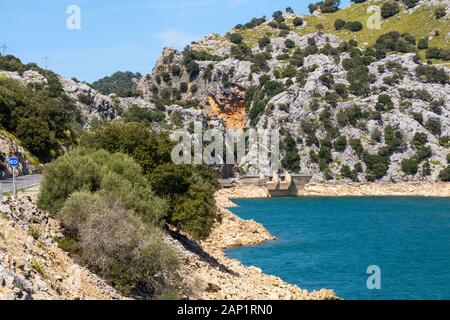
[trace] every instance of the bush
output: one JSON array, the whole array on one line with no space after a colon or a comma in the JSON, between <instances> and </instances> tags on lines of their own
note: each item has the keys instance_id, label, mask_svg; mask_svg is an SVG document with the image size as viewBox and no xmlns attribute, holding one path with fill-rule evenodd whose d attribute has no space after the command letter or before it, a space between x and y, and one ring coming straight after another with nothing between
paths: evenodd
<instances>
[{"instance_id":1,"label":"bush","mask_svg":"<svg viewBox=\"0 0 450 320\"><path fill-rule=\"evenodd\" d=\"M130 96L130 93L136 92L136 82L143 76L139 73L128 72L122 72L120 71L108 76L94 82L91 86L100 92L105 95L109 95L114 93L121 97Z\"/></svg>"},{"instance_id":2,"label":"bush","mask_svg":"<svg viewBox=\"0 0 450 320\"><path fill-rule=\"evenodd\" d=\"M214 223L219 217L216 207L214 197L210 196L216 191L211 185L203 183L199 183L192 185L188 192L177 200L172 217L171 222L182 229L186 231L195 238L200 239L204 239L209 235Z\"/></svg>"},{"instance_id":3,"label":"bush","mask_svg":"<svg viewBox=\"0 0 450 320\"><path fill-rule=\"evenodd\" d=\"M241 34L237 33L234 33L230 34L229 38L231 42L238 45L242 43L243 39L243 36Z\"/></svg>"},{"instance_id":4,"label":"bush","mask_svg":"<svg viewBox=\"0 0 450 320\"><path fill-rule=\"evenodd\" d=\"M270 38L266 36L262 38L258 41L259 46L261 50L267 47L271 42Z\"/></svg>"},{"instance_id":5,"label":"bush","mask_svg":"<svg viewBox=\"0 0 450 320\"><path fill-rule=\"evenodd\" d=\"M93 106L95 101L93 96L81 93L77 95L77 97L78 101L88 106Z\"/></svg>"},{"instance_id":6,"label":"bush","mask_svg":"<svg viewBox=\"0 0 450 320\"><path fill-rule=\"evenodd\" d=\"M83 262L102 276L107 278L127 294L131 294L130 290L138 283L151 283L155 289L162 282L154 275L172 273L177 269L178 261L174 250L162 241L161 231L144 224L139 217L120 203L111 198L85 192L72 194L61 212L63 223L71 237L77 239L76 253Z\"/></svg>"},{"instance_id":7,"label":"bush","mask_svg":"<svg viewBox=\"0 0 450 320\"><path fill-rule=\"evenodd\" d=\"M418 48L419 50L423 50L428 48L428 44L429 42L428 38L422 38L424 39L420 39L418 44Z\"/></svg>"},{"instance_id":8,"label":"bush","mask_svg":"<svg viewBox=\"0 0 450 320\"><path fill-rule=\"evenodd\" d=\"M425 126L425 128L433 134L433 135L440 136L442 132L442 124L439 118L430 118L426 121Z\"/></svg>"},{"instance_id":9,"label":"bush","mask_svg":"<svg viewBox=\"0 0 450 320\"><path fill-rule=\"evenodd\" d=\"M165 115L163 111L150 109L142 108L135 106L133 106L126 111L123 115L123 120L125 123L134 122L138 122L150 125L154 123L159 123L165 120Z\"/></svg>"},{"instance_id":10,"label":"bush","mask_svg":"<svg viewBox=\"0 0 450 320\"><path fill-rule=\"evenodd\" d=\"M388 2L384 2L381 8L381 14L384 19L386 19L395 15L399 13L400 11L400 7L396 2L390 1L386 1Z\"/></svg>"},{"instance_id":11,"label":"bush","mask_svg":"<svg viewBox=\"0 0 450 320\"><path fill-rule=\"evenodd\" d=\"M76 132L73 128L82 124L83 120L79 111L76 111L76 107L67 96L63 92L58 96L54 96L55 92L50 92L50 85L44 88L37 86L35 90L21 84L20 82L3 77L0 77L0 126L5 130L19 137L26 148L27 148L42 161L47 161L51 159L51 154L60 153L63 145L68 147L75 142ZM56 83L52 87L59 87Z\"/></svg>"},{"instance_id":12,"label":"bush","mask_svg":"<svg viewBox=\"0 0 450 320\"><path fill-rule=\"evenodd\" d=\"M450 166L447 166L446 168L441 171L439 175L439 179L445 182L450 182Z\"/></svg>"},{"instance_id":13,"label":"bush","mask_svg":"<svg viewBox=\"0 0 450 320\"><path fill-rule=\"evenodd\" d=\"M436 8L434 14L436 19L440 19L446 16L447 15L446 8L442 7L438 8Z\"/></svg>"},{"instance_id":14,"label":"bush","mask_svg":"<svg viewBox=\"0 0 450 320\"><path fill-rule=\"evenodd\" d=\"M427 65L421 65L416 68L416 73L417 75L422 81L430 83L446 84L449 83L450 76L448 74L445 70L445 69Z\"/></svg>"},{"instance_id":15,"label":"bush","mask_svg":"<svg viewBox=\"0 0 450 320\"><path fill-rule=\"evenodd\" d=\"M286 156L282 159L282 163L283 168L291 172L299 172L300 170L300 159L301 161L298 151L297 144L295 140L292 136L292 135L288 133L286 137L286 139L284 143L284 148L286 152Z\"/></svg>"},{"instance_id":16,"label":"bush","mask_svg":"<svg viewBox=\"0 0 450 320\"><path fill-rule=\"evenodd\" d=\"M364 161L367 167L366 174L366 179L369 181L374 181L378 180L382 178L386 175L389 168L389 162L390 164L389 158L384 155L378 154L373 155L365 152L364 157Z\"/></svg>"},{"instance_id":17,"label":"bush","mask_svg":"<svg viewBox=\"0 0 450 320\"><path fill-rule=\"evenodd\" d=\"M298 17L295 17L293 20L293 24L295 27L299 27L303 25L304 22L302 18Z\"/></svg>"},{"instance_id":18,"label":"bush","mask_svg":"<svg viewBox=\"0 0 450 320\"><path fill-rule=\"evenodd\" d=\"M361 157L363 156L365 151L360 139L350 139L350 144L353 149L358 156Z\"/></svg>"},{"instance_id":19,"label":"bush","mask_svg":"<svg viewBox=\"0 0 450 320\"><path fill-rule=\"evenodd\" d=\"M408 8L412 8L416 6L419 2L421 0L403 0L403 2L407 7Z\"/></svg>"},{"instance_id":20,"label":"bush","mask_svg":"<svg viewBox=\"0 0 450 320\"><path fill-rule=\"evenodd\" d=\"M335 20L334 24L335 30L340 30L346 26L346 22L345 21L341 19L336 19L338 20Z\"/></svg>"},{"instance_id":21,"label":"bush","mask_svg":"<svg viewBox=\"0 0 450 320\"><path fill-rule=\"evenodd\" d=\"M144 221L154 224L158 223L167 213L167 206L165 202L154 195L149 188L149 184L140 167L136 162L127 156L119 153L111 154L102 150L97 151L86 149L78 149L68 153L52 163L47 165L38 197L38 204L40 208L50 211L54 215L60 211L68 197L75 191L82 190L93 192L98 192L111 195L141 216Z\"/></svg>"},{"instance_id":22,"label":"bush","mask_svg":"<svg viewBox=\"0 0 450 320\"><path fill-rule=\"evenodd\" d=\"M426 58L429 59L438 59L440 58L441 50L440 48L435 47L431 47L427 49L426 54Z\"/></svg>"},{"instance_id":23,"label":"bush","mask_svg":"<svg viewBox=\"0 0 450 320\"><path fill-rule=\"evenodd\" d=\"M334 143L334 149L339 152L344 152L346 150L347 146L347 140L346 136L339 136Z\"/></svg>"},{"instance_id":24,"label":"bush","mask_svg":"<svg viewBox=\"0 0 450 320\"><path fill-rule=\"evenodd\" d=\"M417 174L418 170L419 163L418 163L417 159L413 158L409 159L406 159L402 160L401 165L402 171L407 174L409 175L413 175Z\"/></svg>"},{"instance_id":25,"label":"bush","mask_svg":"<svg viewBox=\"0 0 450 320\"><path fill-rule=\"evenodd\" d=\"M330 89L335 85L333 74L331 73L325 72L327 73L323 73L319 78L323 85Z\"/></svg>"},{"instance_id":26,"label":"bush","mask_svg":"<svg viewBox=\"0 0 450 320\"><path fill-rule=\"evenodd\" d=\"M362 30L363 28L363 24L361 22L357 21L352 21L354 22L347 22L345 25L345 27L349 30L353 32L358 32Z\"/></svg>"},{"instance_id":27,"label":"bush","mask_svg":"<svg viewBox=\"0 0 450 320\"><path fill-rule=\"evenodd\" d=\"M358 171L357 169L351 170L349 166L347 165L343 165L341 168L341 169L340 173L342 177L350 179L355 182L359 181L358 180Z\"/></svg>"},{"instance_id":28,"label":"bush","mask_svg":"<svg viewBox=\"0 0 450 320\"><path fill-rule=\"evenodd\" d=\"M17 128L16 135L21 141L23 146L36 156L43 161L51 161L51 150L56 144L54 137L51 132L46 122L42 119L35 117L30 117L32 118L23 119Z\"/></svg>"}]
</instances>

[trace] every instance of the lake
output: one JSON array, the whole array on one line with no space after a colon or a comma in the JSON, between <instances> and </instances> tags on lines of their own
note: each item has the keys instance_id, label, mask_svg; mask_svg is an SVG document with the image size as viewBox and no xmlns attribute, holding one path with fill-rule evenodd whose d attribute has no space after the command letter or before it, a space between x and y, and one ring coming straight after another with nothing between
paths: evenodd
<instances>
[{"instance_id":1,"label":"lake","mask_svg":"<svg viewBox=\"0 0 450 320\"><path fill-rule=\"evenodd\" d=\"M278 240L256 246L231 249L225 251L228 257L238 259L246 265L252 265L261 268L265 273L278 276L287 282L295 284L306 290L333 289L343 299L450 299L450 198L394 197L363 197L333 198L299 197L292 198L250 199L234 200L239 207L231 210L243 219L253 219L265 226ZM368 290L367 281L372 274L367 273L368 266L376 266L380 268L380 279L381 289Z\"/></svg>"}]
</instances>

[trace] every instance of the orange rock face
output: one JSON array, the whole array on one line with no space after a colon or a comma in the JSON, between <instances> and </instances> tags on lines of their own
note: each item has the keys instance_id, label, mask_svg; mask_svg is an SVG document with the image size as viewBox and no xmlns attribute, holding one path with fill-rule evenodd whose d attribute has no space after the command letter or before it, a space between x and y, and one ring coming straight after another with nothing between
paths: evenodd
<instances>
[{"instance_id":1,"label":"orange rock face","mask_svg":"<svg viewBox=\"0 0 450 320\"><path fill-rule=\"evenodd\" d=\"M233 86L233 93L229 94L223 93L216 97L212 95L208 96L208 101L211 107L210 112L214 115L221 117L225 123L225 127L231 129L241 129L245 127L247 120L245 105L245 101L244 97L245 93L243 89L237 86Z\"/></svg>"}]
</instances>

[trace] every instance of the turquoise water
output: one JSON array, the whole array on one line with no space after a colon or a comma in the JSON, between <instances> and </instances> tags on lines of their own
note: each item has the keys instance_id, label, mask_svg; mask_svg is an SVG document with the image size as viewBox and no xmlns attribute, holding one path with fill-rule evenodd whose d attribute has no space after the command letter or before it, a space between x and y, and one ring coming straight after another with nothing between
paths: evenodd
<instances>
[{"instance_id":1,"label":"turquoise water","mask_svg":"<svg viewBox=\"0 0 450 320\"><path fill-rule=\"evenodd\" d=\"M227 256L241 260L245 265L259 266L265 273L278 276L288 282L296 284L305 289L314 290L325 288L334 289L343 299L450 299L450 198L387 197L383 198L369 197L365 198L281 198L234 201L240 206L231 210L244 219L253 219L263 224L278 240L261 245L227 250ZM367 290L367 268L372 265L381 267L381 290Z\"/></svg>"}]
</instances>

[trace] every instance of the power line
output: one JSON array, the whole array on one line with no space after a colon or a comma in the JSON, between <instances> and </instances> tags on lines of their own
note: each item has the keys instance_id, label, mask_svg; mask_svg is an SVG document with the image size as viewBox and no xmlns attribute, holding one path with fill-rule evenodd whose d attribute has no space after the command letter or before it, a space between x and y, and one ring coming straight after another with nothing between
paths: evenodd
<instances>
[{"instance_id":1,"label":"power line","mask_svg":"<svg viewBox=\"0 0 450 320\"><path fill-rule=\"evenodd\" d=\"M45 62L45 70L48 70L48 60L50 60L50 59L46 54L43 59Z\"/></svg>"},{"instance_id":2,"label":"power line","mask_svg":"<svg viewBox=\"0 0 450 320\"><path fill-rule=\"evenodd\" d=\"M2 55L5 56L6 56L6 53L7 49L11 48L9 47L8 47L6 43L4 43L1 48L2 50Z\"/></svg>"}]
</instances>

